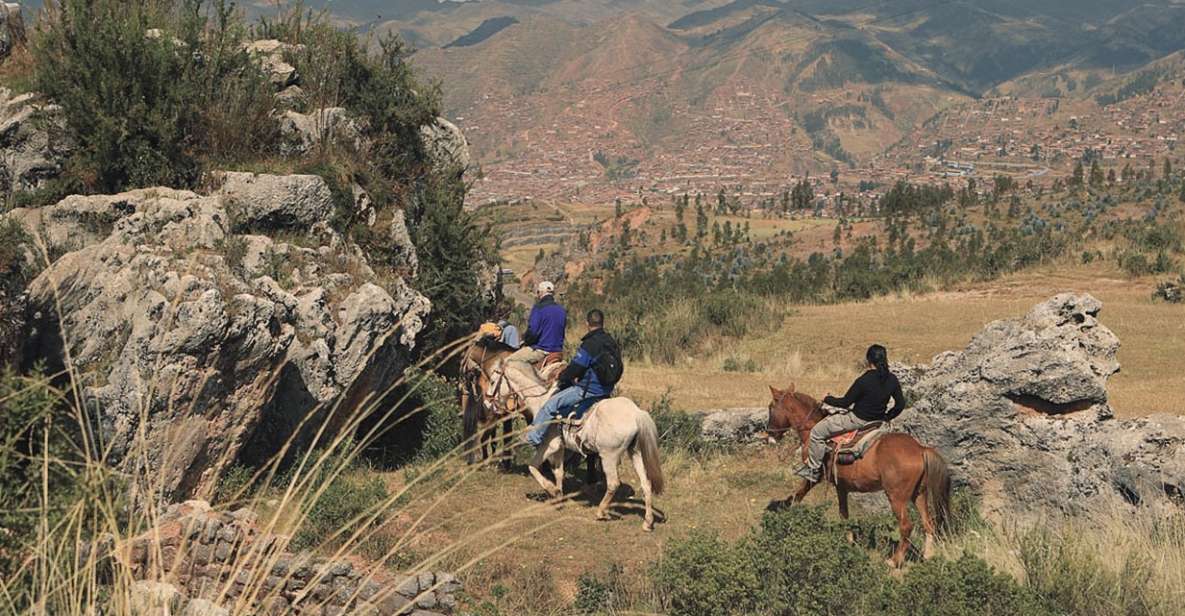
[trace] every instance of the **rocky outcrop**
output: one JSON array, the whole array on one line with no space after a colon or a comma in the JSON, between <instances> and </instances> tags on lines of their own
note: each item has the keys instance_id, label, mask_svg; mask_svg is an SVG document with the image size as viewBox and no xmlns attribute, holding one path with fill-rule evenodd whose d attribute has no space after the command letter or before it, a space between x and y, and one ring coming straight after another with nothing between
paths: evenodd
<instances>
[{"instance_id":1,"label":"rocky outcrop","mask_svg":"<svg viewBox=\"0 0 1185 616\"><path fill-rule=\"evenodd\" d=\"M25 360L62 360L67 350L83 380L82 395L98 414L100 435L112 461L129 470L146 464L166 495L208 494L222 469L237 459L262 460L276 452L308 415L339 403L345 413L364 398L357 391L383 392L401 373L430 309L429 301L398 276L376 277L357 248L320 222L284 242L264 234L307 225L328 208L325 185L313 176L255 176L228 174L231 178L214 196L162 188L99 196L73 196L47 208L12 211L8 216L39 237L51 262L27 288L31 331Z\"/></svg>"},{"instance_id":2,"label":"rocky outcrop","mask_svg":"<svg viewBox=\"0 0 1185 616\"><path fill-rule=\"evenodd\" d=\"M895 366L911 405L894 426L913 434L922 442L939 450L952 466L956 479L981 494L986 511L1007 515L1054 510L1077 513L1108 509L1117 498L1135 504L1180 506L1185 495L1185 417L1168 414L1118 421L1107 402L1106 380L1118 371L1119 339L1098 320L1103 304L1089 295L1061 294L1036 306L1024 317L993 322L976 335L964 350L939 354L928 366ZM767 417L763 408L708 412L703 421L704 438L737 442L761 441Z\"/></svg>"},{"instance_id":3,"label":"rocky outcrop","mask_svg":"<svg viewBox=\"0 0 1185 616\"><path fill-rule=\"evenodd\" d=\"M229 613L227 606L235 607L235 613L281 614L345 614L438 616L453 613L461 585L452 574L424 570L394 577L379 569L361 568L348 560L334 561L286 551L287 538L262 532L252 511L243 509L230 513L214 511L204 501L191 501L170 506L150 531L121 543L101 545L101 550L116 560L135 579L130 594L138 614L180 614L192 616L220 616Z\"/></svg>"},{"instance_id":4,"label":"rocky outcrop","mask_svg":"<svg viewBox=\"0 0 1185 616\"><path fill-rule=\"evenodd\" d=\"M341 107L329 107L306 114L291 110L283 112L279 117L280 129L283 140L280 151L287 155L303 155L322 143L332 141L345 145L354 149L361 149L364 145L361 131L358 125L348 114L346 109Z\"/></svg>"},{"instance_id":5,"label":"rocky outcrop","mask_svg":"<svg viewBox=\"0 0 1185 616\"><path fill-rule=\"evenodd\" d=\"M434 124L421 126L421 134L426 150L433 161L434 167L443 172L463 173L469 166L471 159L468 143L460 129L445 118L437 118Z\"/></svg>"},{"instance_id":6,"label":"rocky outcrop","mask_svg":"<svg viewBox=\"0 0 1185 616\"><path fill-rule=\"evenodd\" d=\"M298 53L303 50L303 46L286 43L272 39L264 39L249 42L244 47L245 51L257 60L261 69L276 90L280 91L299 82L299 76L295 68L284 59L285 53Z\"/></svg>"},{"instance_id":7,"label":"rocky outcrop","mask_svg":"<svg viewBox=\"0 0 1185 616\"><path fill-rule=\"evenodd\" d=\"M34 190L43 186L47 181L60 175L63 163L71 148L64 135L58 107L44 103L34 94L13 95L9 90L0 87L0 196L20 191Z\"/></svg>"},{"instance_id":8,"label":"rocky outcrop","mask_svg":"<svg viewBox=\"0 0 1185 616\"><path fill-rule=\"evenodd\" d=\"M8 57L16 47L25 43L26 39L26 33L20 5L15 3L0 2L0 62Z\"/></svg>"},{"instance_id":9,"label":"rocky outcrop","mask_svg":"<svg viewBox=\"0 0 1185 616\"><path fill-rule=\"evenodd\" d=\"M997 321L988 325L963 351L939 354L929 366L898 370L913 405L896 423L943 453L956 471L956 476L982 494L987 510L1016 511L1051 509L1078 512L1103 505L1100 496L1119 495L1131 502L1161 501L1185 490L1185 417L1165 416L1123 421L1116 420L1107 402L1106 382L1118 369L1119 339L1097 320L1103 304L1089 295L1062 294L1040 304L1022 318Z\"/></svg>"},{"instance_id":10,"label":"rocky outcrop","mask_svg":"<svg viewBox=\"0 0 1185 616\"><path fill-rule=\"evenodd\" d=\"M231 218L232 229L238 233L256 229L278 229L285 228L305 230L320 222L329 220L333 213L333 198L329 188L321 177L314 175L274 175L237 172L229 172L222 174L222 184L220 191L223 206Z\"/></svg>"}]
</instances>

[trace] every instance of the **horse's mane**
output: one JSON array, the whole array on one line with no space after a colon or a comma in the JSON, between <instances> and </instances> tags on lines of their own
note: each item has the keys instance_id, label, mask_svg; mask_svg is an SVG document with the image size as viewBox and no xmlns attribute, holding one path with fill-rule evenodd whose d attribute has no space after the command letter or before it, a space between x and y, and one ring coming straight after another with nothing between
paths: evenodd
<instances>
[{"instance_id":1,"label":"horse's mane","mask_svg":"<svg viewBox=\"0 0 1185 616\"><path fill-rule=\"evenodd\" d=\"M800 404L809 410L805 418L809 420L817 414L821 414L821 403L809 395L803 392L795 391L790 395Z\"/></svg>"}]
</instances>

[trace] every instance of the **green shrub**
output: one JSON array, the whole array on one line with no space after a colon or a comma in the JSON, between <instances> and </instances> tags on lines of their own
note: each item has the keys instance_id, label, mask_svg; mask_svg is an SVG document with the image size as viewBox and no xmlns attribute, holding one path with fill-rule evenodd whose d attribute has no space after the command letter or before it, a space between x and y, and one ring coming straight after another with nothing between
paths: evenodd
<instances>
[{"instance_id":1,"label":"green shrub","mask_svg":"<svg viewBox=\"0 0 1185 616\"><path fill-rule=\"evenodd\" d=\"M312 486L322 486L326 480L330 482L321 494L306 511L300 527L291 542L294 550L310 549L322 545L332 536L340 531L351 532L360 522L359 517L371 513L388 498L389 494L383 479L366 467L355 464L340 473L330 481L329 477L332 470L340 464L335 458L329 458L324 464L321 478L311 483ZM341 451L348 451L350 447L344 447Z\"/></svg>"},{"instance_id":2,"label":"green shrub","mask_svg":"<svg viewBox=\"0 0 1185 616\"><path fill-rule=\"evenodd\" d=\"M421 440L414 460L423 463L433 462L450 453L463 441L462 427L459 418L460 410L454 385L442 377L434 373L410 368L403 377L415 388L414 398L421 408L424 418L421 430Z\"/></svg>"},{"instance_id":3,"label":"green shrub","mask_svg":"<svg viewBox=\"0 0 1185 616\"><path fill-rule=\"evenodd\" d=\"M753 614L760 605L758 598L766 581L759 578L746 551L711 534L697 532L683 539L673 541L667 546L652 573L656 588L670 616L688 616L742 614Z\"/></svg>"},{"instance_id":4,"label":"green shrub","mask_svg":"<svg viewBox=\"0 0 1185 616\"><path fill-rule=\"evenodd\" d=\"M1045 607L1033 592L1021 586L1010 577L995 572L984 562L975 556L965 555L954 561L938 558L911 566L900 583L883 584L874 612L891 616L1051 616L1056 613Z\"/></svg>"},{"instance_id":5,"label":"green shrub","mask_svg":"<svg viewBox=\"0 0 1185 616\"><path fill-rule=\"evenodd\" d=\"M218 505L227 504L246 499L251 496L252 479L254 476L255 470L247 466L237 464L224 471L220 478L213 497L212 502Z\"/></svg>"},{"instance_id":6,"label":"green shrub","mask_svg":"<svg viewBox=\"0 0 1185 616\"><path fill-rule=\"evenodd\" d=\"M0 493L0 571L13 572L37 537L38 525L43 522L53 525L67 513L60 505L69 502L74 495L76 480L68 464L77 460L71 440L77 431L72 428L72 418L61 394L50 386L46 377L38 371L26 376L19 375L10 368L2 368L0 372L0 485L4 486ZM18 585L4 583L6 592Z\"/></svg>"},{"instance_id":7,"label":"green shrub","mask_svg":"<svg viewBox=\"0 0 1185 616\"><path fill-rule=\"evenodd\" d=\"M668 451L675 450L685 451L695 456L702 456L725 451L725 445L704 439L702 432L703 415L673 409L668 391L652 406L650 413L658 431L661 448Z\"/></svg>"},{"instance_id":8,"label":"green shrub","mask_svg":"<svg viewBox=\"0 0 1185 616\"><path fill-rule=\"evenodd\" d=\"M577 580L577 592L572 609L579 614L597 614L614 613L627 607L627 592L625 588L624 571L619 564L614 563L609 566L608 572L602 577L591 572L585 572Z\"/></svg>"},{"instance_id":9,"label":"green shrub","mask_svg":"<svg viewBox=\"0 0 1185 616\"><path fill-rule=\"evenodd\" d=\"M867 598L869 592L883 583L883 567L873 562L864 550L848 542L845 525L826 519L821 508L795 507L783 511L766 513L759 531L743 546L761 583L761 608L775 614L822 615L853 611Z\"/></svg>"},{"instance_id":10,"label":"green shrub","mask_svg":"<svg viewBox=\"0 0 1185 616\"><path fill-rule=\"evenodd\" d=\"M200 177L203 159L225 160L264 154L270 145L277 143L278 125L270 116L273 92L265 77L242 47L245 31L230 5L216 0L211 24L201 1L128 2L119 0L64 0L45 16L33 44L37 89L60 106L70 141L76 146L64 168L68 178L88 191L115 192L128 188L163 184L178 187L194 186Z\"/></svg>"}]
</instances>

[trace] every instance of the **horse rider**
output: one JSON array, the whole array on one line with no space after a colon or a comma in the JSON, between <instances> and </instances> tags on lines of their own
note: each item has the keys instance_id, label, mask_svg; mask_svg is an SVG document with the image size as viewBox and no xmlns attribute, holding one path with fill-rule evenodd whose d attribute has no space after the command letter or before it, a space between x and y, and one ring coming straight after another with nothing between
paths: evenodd
<instances>
[{"instance_id":1,"label":"horse rider","mask_svg":"<svg viewBox=\"0 0 1185 616\"><path fill-rule=\"evenodd\" d=\"M824 404L843 410L823 418L810 432L807 462L796 474L814 484L820 481L823 461L827 448L827 442L831 437L863 428L873 422L890 421L898 416L905 408L905 402L899 379L889 370L886 347L874 343L866 352L867 370L857 378L843 397L838 398L828 395L823 399ZM890 398L895 404L887 413L886 408Z\"/></svg>"},{"instance_id":2,"label":"horse rider","mask_svg":"<svg viewBox=\"0 0 1185 616\"><path fill-rule=\"evenodd\" d=\"M518 329L506 319L501 319L497 324L501 332L499 339L502 343L514 349L518 349L522 346Z\"/></svg>"},{"instance_id":3,"label":"horse rider","mask_svg":"<svg viewBox=\"0 0 1185 616\"><path fill-rule=\"evenodd\" d=\"M537 287L537 300L529 315L527 332L523 339L523 346L507 358L508 365L528 375L533 373L535 365L540 363L551 354L562 352L564 346L567 317L566 310L554 300L555 285L548 281L541 281Z\"/></svg>"},{"instance_id":4,"label":"horse rider","mask_svg":"<svg viewBox=\"0 0 1185 616\"><path fill-rule=\"evenodd\" d=\"M550 422L583 402L608 398L622 374L622 364L619 347L613 337L604 330L604 315L601 310L593 309L586 316L587 332L576 355L558 378L557 392L544 405L534 418L531 429L524 439L527 443L536 447L541 446Z\"/></svg>"}]
</instances>

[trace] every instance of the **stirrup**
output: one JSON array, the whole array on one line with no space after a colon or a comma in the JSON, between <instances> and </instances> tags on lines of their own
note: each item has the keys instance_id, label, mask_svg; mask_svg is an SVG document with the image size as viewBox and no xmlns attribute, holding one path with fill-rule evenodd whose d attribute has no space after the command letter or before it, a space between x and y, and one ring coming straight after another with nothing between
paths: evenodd
<instances>
[{"instance_id":1,"label":"stirrup","mask_svg":"<svg viewBox=\"0 0 1185 616\"><path fill-rule=\"evenodd\" d=\"M805 480L815 483L820 483L822 476L822 469L813 469L804 464L795 472L795 475Z\"/></svg>"}]
</instances>

